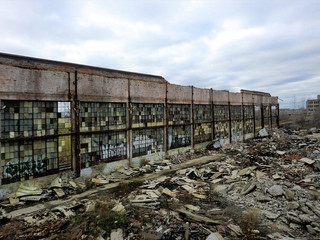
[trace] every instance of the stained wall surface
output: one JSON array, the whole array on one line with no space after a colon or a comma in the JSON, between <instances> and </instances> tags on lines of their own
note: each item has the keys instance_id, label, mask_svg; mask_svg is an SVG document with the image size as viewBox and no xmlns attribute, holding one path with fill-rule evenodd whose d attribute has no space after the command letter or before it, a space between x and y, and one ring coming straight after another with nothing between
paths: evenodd
<instances>
[{"instance_id":1,"label":"stained wall surface","mask_svg":"<svg viewBox=\"0 0 320 240\"><path fill-rule=\"evenodd\" d=\"M1 114L0 123L1 129L0 142L1 150L0 173L1 185L71 170L79 175L81 170L102 163L118 161L126 159L130 162L132 158L168 152L174 149L190 147L216 139L225 144L254 137L258 129L265 126L277 127L279 114L278 99L267 93L243 90L238 93L171 84L160 76L128 72L46 60L0 53L0 96Z\"/></svg>"}]
</instances>

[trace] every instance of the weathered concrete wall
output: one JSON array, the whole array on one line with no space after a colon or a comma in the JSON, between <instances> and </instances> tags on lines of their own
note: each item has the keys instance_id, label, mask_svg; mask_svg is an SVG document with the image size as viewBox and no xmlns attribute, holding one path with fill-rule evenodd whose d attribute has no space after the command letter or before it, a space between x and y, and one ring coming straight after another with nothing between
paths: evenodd
<instances>
[{"instance_id":1,"label":"weathered concrete wall","mask_svg":"<svg viewBox=\"0 0 320 240\"><path fill-rule=\"evenodd\" d=\"M224 144L253 137L256 129L255 125L254 105L261 110L260 127L277 122L278 99L267 93L243 90L238 93L170 84L163 77L80 65L5 54L0 54L0 103L2 108L0 123L1 127L0 143L1 148L0 175L0 185L27 180L64 171L72 171L79 175L93 174L98 169L95 165L103 166L104 172L108 172L121 165L138 165L142 158L156 160L183 150L204 146L206 142L218 137Z\"/></svg>"},{"instance_id":2,"label":"weathered concrete wall","mask_svg":"<svg viewBox=\"0 0 320 240\"><path fill-rule=\"evenodd\" d=\"M167 91L168 91L167 96L168 103L183 104L190 104L192 101L192 87L188 86L184 86L172 84L168 84L167 87L168 88Z\"/></svg>"}]
</instances>

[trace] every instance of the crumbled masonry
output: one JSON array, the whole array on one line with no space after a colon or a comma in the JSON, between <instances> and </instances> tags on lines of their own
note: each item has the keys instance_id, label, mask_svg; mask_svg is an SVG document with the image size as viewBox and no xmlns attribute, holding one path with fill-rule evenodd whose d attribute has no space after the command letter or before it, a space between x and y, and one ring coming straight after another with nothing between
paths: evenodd
<instances>
[{"instance_id":1,"label":"crumbled masonry","mask_svg":"<svg viewBox=\"0 0 320 240\"><path fill-rule=\"evenodd\" d=\"M214 150L193 150L156 163L147 162L139 168L119 168L111 174L94 176L85 182L82 178L71 179L62 174L45 189L34 186L21 185L16 194L0 201L0 239L109 239L113 240L130 239L192 239L223 240L246 239L271 239L294 240L320 239L320 129L313 129L308 135L306 131L272 130L265 128L260 131L260 137L241 143L235 143L224 146L214 147L214 142L208 146ZM192 167L189 163L195 163Z\"/></svg>"}]
</instances>

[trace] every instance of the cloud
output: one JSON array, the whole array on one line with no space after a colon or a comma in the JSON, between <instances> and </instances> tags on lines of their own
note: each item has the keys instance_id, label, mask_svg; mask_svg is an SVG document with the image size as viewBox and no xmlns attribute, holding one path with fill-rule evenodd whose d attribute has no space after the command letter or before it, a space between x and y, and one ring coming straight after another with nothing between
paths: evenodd
<instances>
[{"instance_id":1,"label":"cloud","mask_svg":"<svg viewBox=\"0 0 320 240\"><path fill-rule=\"evenodd\" d=\"M217 1L195 0L186 1L176 0L151 1L147 0L98 1L71 0L67 1L31 0L2 0L0 11L0 51L10 53L117 69L160 75L173 83L234 91L241 89L248 89L268 92L282 99L280 107L293 107L293 96L297 99L315 98L320 91L319 77L320 71L318 64L320 60L320 6L316 0L304 1L264 1L235 0Z\"/></svg>"}]
</instances>

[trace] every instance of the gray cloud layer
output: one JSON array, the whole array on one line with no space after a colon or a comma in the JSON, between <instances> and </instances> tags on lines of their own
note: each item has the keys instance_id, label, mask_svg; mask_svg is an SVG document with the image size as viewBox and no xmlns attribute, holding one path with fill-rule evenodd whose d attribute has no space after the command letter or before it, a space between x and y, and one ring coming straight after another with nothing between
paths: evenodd
<instances>
[{"instance_id":1,"label":"gray cloud layer","mask_svg":"<svg viewBox=\"0 0 320 240\"><path fill-rule=\"evenodd\" d=\"M234 91L238 91L242 88L268 92L282 99L280 107L293 107L294 98L298 100L295 107L301 107L306 98L315 98L320 92L320 1L245 1L220 1L146 0L93 1L75 0L64 1L34 0L1 0L0 17L0 51L10 53L124 70L161 75L173 83Z\"/></svg>"}]
</instances>

